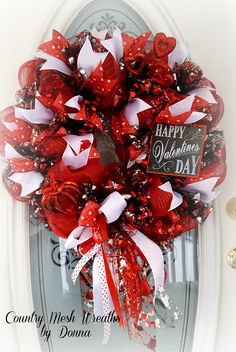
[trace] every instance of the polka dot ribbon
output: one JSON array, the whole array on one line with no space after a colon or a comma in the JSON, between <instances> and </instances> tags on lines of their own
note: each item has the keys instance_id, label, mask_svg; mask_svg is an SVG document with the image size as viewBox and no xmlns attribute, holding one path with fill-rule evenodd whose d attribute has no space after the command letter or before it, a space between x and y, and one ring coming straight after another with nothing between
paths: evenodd
<instances>
[{"instance_id":1,"label":"polka dot ribbon","mask_svg":"<svg viewBox=\"0 0 236 352\"><path fill-rule=\"evenodd\" d=\"M108 315L110 311L109 300L110 294L107 282L106 273L104 262L102 249L102 245L96 243L93 248L92 248L80 259L75 268L72 274L72 280L74 284L75 284L80 272L87 262L91 259L96 255L97 259L98 267L99 279L101 287L102 310L104 316L108 316ZM105 321L104 325L104 329L103 344L105 344L109 341L111 329L111 324ZM96 297L94 297L95 301Z\"/></svg>"},{"instance_id":2,"label":"polka dot ribbon","mask_svg":"<svg viewBox=\"0 0 236 352\"><path fill-rule=\"evenodd\" d=\"M107 317L110 311L109 306L109 291L107 282L105 269L103 256L101 246L97 254L98 262L98 266L102 295L102 299L103 315ZM111 329L111 324L105 321L104 326L104 331L103 344L105 344L109 341Z\"/></svg>"},{"instance_id":3,"label":"polka dot ribbon","mask_svg":"<svg viewBox=\"0 0 236 352\"><path fill-rule=\"evenodd\" d=\"M89 260L94 257L99 250L101 246L102 245L96 244L95 244L93 248L92 248L84 255L83 256L79 261L76 266L73 272L71 277L74 284L75 284L78 277L82 269Z\"/></svg>"}]
</instances>

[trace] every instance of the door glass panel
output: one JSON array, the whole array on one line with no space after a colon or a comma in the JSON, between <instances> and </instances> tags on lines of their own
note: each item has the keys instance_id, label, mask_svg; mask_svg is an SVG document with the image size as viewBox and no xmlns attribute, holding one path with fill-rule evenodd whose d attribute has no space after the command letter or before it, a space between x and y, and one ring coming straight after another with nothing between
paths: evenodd
<instances>
[{"instance_id":1,"label":"door glass panel","mask_svg":"<svg viewBox=\"0 0 236 352\"><path fill-rule=\"evenodd\" d=\"M112 351L119 351L123 348L127 351L148 351L145 347L129 340L127 332L113 324L111 338L109 344L102 347L103 326L98 324L91 324L86 328L92 331L92 338L68 337L61 338L57 335L65 336L66 330L62 331L62 325L66 325L68 330L75 330L86 329L82 323L82 312L79 283L72 285L71 274L78 260L72 253L64 250L64 240L57 237L40 225L31 222L30 229L30 241L32 288L35 312L45 317L45 328L41 325L38 329L42 352L72 352L84 349L88 351L101 351L105 352ZM198 293L198 262L197 258L198 242L198 233L195 229L174 240L174 251L166 254L165 258L167 277L166 290L172 299L178 306L182 312L182 317L177 323L175 328L158 329L157 334L157 351L164 352L191 352L196 313ZM86 29L90 30L95 26L100 29L113 29L117 27L126 32L136 36L149 30L142 18L132 9L121 1L107 1L95 0L81 11L71 24L66 33L66 37L71 38L76 34ZM64 324L57 321L59 314L69 316L73 310L75 318L73 322ZM50 336L46 335L45 329L51 330Z\"/></svg>"}]
</instances>

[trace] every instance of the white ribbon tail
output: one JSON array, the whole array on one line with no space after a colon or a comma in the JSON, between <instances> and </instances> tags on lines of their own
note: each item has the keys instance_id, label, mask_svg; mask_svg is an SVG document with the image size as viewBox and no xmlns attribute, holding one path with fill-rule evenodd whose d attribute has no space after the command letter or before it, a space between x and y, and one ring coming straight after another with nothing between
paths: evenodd
<instances>
[{"instance_id":1,"label":"white ribbon tail","mask_svg":"<svg viewBox=\"0 0 236 352\"><path fill-rule=\"evenodd\" d=\"M68 144L67 146L62 157L63 163L64 161L65 166L69 167L71 170L75 170L81 168L86 165L87 165L91 148L91 147L88 148L76 155L75 156L70 146Z\"/></svg>"},{"instance_id":2,"label":"white ribbon tail","mask_svg":"<svg viewBox=\"0 0 236 352\"><path fill-rule=\"evenodd\" d=\"M15 150L10 144L6 143L4 148L5 156L6 159L10 159L14 158L26 160L28 159L24 157Z\"/></svg>"},{"instance_id":3,"label":"white ribbon tail","mask_svg":"<svg viewBox=\"0 0 236 352\"><path fill-rule=\"evenodd\" d=\"M191 95L174 104L169 107L169 110L172 116L175 117L184 113L190 112L192 108L193 103L196 97L196 94L193 90L191 94ZM184 124L188 124L196 122L206 116L206 113L195 111L193 111L188 118L184 123Z\"/></svg>"},{"instance_id":4,"label":"white ribbon tail","mask_svg":"<svg viewBox=\"0 0 236 352\"><path fill-rule=\"evenodd\" d=\"M95 244L93 248L92 248L84 255L83 256L79 261L76 266L73 272L71 277L74 285L82 269L89 260L94 257L97 252L99 251L101 245Z\"/></svg>"},{"instance_id":5,"label":"white ribbon tail","mask_svg":"<svg viewBox=\"0 0 236 352\"><path fill-rule=\"evenodd\" d=\"M169 54L169 58L168 63L171 68L173 68L176 63L178 64L182 64L186 59L189 55L189 48L187 44L182 42L182 43L177 44L174 50Z\"/></svg>"},{"instance_id":6,"label":"white ribbon tail","mask_svg":"<svg viewBox=\"0 0 236 352\"><path fill-rule=\"evenodd\" d=\"M212 104L217 104L217 102L214 97L212 93L212 91L214 91L216 90L212 87L200 87L202 88L197 88L189 92L189 94L193 94L203 99Z\"/></svg>"},{"instance_id":7,"label":"white ribbon tail","mask_svg":"<svg viewBox=\"0 0 236 352\"><path fill-rule=\"evenodd\" d=\"M130 235L132 239L136 244L142 252L146 258L152 271L152 272L154 279L154 283L155 289L153 302L155 301L156 295L159 287L163 287L164 281L164 261L162 252L158 245L156 245L153 241L148 238L142 233L137 230L130 234Z\"/></svg>"},{"instance_id":8,"label":"white ribbon tail","mask_svg":"<svg viewBox=\"0 0 236 352\"><path fill-rule=\"evenodd\" d=\"M197 112L196 111L192 112L188 118L184 123L185 124L189 124L194 123L200 120L206 116L206 113L201 112Z\"/></svg>"},{"instance_id":9,"label":"white ribbon tail","mask_svg":"<svg viewBox=\"0 0 236 352\"><path fill-rule=\"evenodd\" d=\"M102 39L101 43L111 54L118 63L123 56L123 42L121 32L119 29L116 29L113 33L113 37L109 39L103 40Z\"/></svg>"},{"instance_id":10,"label":"white ribbon tail","mask_svg":"<svg viewBox=\"0 0 236 352\"><path fill-rule=\"evenodd\" d=\"M83 97L80 95L76 95L78 96L75 96L68 100L65 104L67 106L75 109L79 111L80 111L81 108L80 103L84 102L83 101Z\"/></svg>"},{"instance_id":11,"label":"white ribbon tail","mask_svg":"<svg viewBox=\"0 0 236 352\"><path fill-rule=\"evenodd\" d=\"M186 112L190 111L192 107L193 102L194 102L195 95L193 94L192 94L187 97L174 104L169 107L169 110L172 116L175 117Z\"/></svg>"},{"instance_id":12,"label":"white ribbon tail","mask_svg":"<svg viewBox=\"0 0 236 352\"><path fill-rule=\"evenodd\" d=\"M73 135L68 135L62 138L64 138L64 139L67 143L75 152L75 153L79 154L80 152L81 147L81 143L84 141L89 141L91 145L92 143L93 145L94 138L93 134L89 133L90 134L79 135L81 136Z\"/></svg>"},{"instance_id":13,"label":"white ribbon tail","mask_svg":"<svg viewBox=\"0 0 236 352\"><path fill-rule=\"evenodd\" d=\"M109 290L107 282L104 262L103 257L101 246L95 257L93 265L93 290L94 308L94 312L95 316L103 316L108 317L110 310L110 302L112 301ZM111 324L108 322L104 322L104 329L103 344L105 344L109 341L111 329Z\"/></svg>"}]
</instances>

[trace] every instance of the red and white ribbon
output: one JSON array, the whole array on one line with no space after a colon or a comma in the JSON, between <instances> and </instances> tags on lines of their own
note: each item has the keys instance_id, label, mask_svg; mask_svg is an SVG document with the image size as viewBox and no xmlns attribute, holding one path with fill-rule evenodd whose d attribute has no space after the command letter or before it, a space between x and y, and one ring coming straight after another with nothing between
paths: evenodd
<instances>
[{"instance_id":1,"label":"red and white ribbon","mask_svg":"<svg viewBox=\"0 0 236 352\"><path fill-rule=\"evenodd\" d=\"M21 197L25 197L39 188L44 179L44 177L39 173L33 170L29 171L23 172L16 172L12 174L9 178L9 180L10 180L21 185L21 191L20 195ZM4 149L5 154L5 158L9 160L12 159L21 159L27 162L27 158L26 158L18 153L10 144L6 143Z\"/></svg>"},{"instance_id":2,"label":"red and white ribbon","mask_svg":"<svg viewBox=\"0 0 236 352\"><path fill-rule=\"evenodd\" d=\"M75 96L68 100L65 104L66 106L74 109L78 111L82 110L81 109L81 105L83 102L83 97L80 95L76 95L78 96ZM72 119L74 119L76 115L76 113L69 113L68 116Z\"/></svg>"},{"instance_id":3,"label":"red and white ribbon","mask_svg":"<svg viewBox=\"0 0 236 352\"><path fill-rule=\"evenodd\" d=\"M71 277L74 284L75 284L78 277L81 271L88 261L94 257L99 250L101 245L95 244L93 248L92 248L85 254L83 256L79 261L74 269Z\"/></svg>"},{"instance_id":4,"label":"red and white ribbon","mask_svg":"<svg viewBox=\"0 0 236 352\"><path fill-rule=\"evenodd\" d=\"M60 59L54 56L49 54L42 50L39 50L39 51L35 53L35 57L41 58L47 61L41 66L40 70L55 70L63 73L70 76L72 75L72 72L70 68Z\"/></svg>"},{"instance_id":5,"label":"red and white ribbon","mask_svg":"<svg viewBox=\"0 0 236 352\"><path fill-rule=\"evenodd\" d=\"M106 58L108 53L107 52L99 53L93 51L92 45L88 37L87 37L79 53L77 60L77 66L79 70L83 69L85 73L85 77L88 78L95 69L96 69L100 62L104 62Z\"/></svg>"},{"instance_id":6,"label":"red and white ribbon","mask_svg":"<svg viewBox=\"0 0 236 352\"><path fill-rule=\"evenodd\" d=\"M189 92L187 97L168 107L161 112L158 117L157 120L161 118L162 122L164 122L168 124L172 124L176 125L181 124L190 124L195 123L200 120L207 116L207 113L199 111L198 103L200 102L200 98L210 104L216 104L217 102L214 97L212 93L215 89L210 86L207 87L203 87L195 89Z\"/></svg>"},{"instance_id":7,"label":"red and white ribbon","mask_svg":"<svg viewBox=\"0 0 236 352\"><path fill-rule=\"evenodd\" d=\"M34 109L24 109L19 107L15 107L15 115L17 118L25 120L33 124L49 124L53 118L54 114L52 110L47 108L36 98L35 101L35 105Z\"/></svg>"},{"instance_id":8,"label":"red and white ribbon","mask_svg":"<svg viewBox=\"0 0 236 352\"><path fill-rule=\"evenodd\" d=\"M118 63L123 56L123 41L122 37L121 32L119 29L115 29L117 30L114 30L112 38L104 40L101 41L101 43L111 54Z\"/></svg>"},{"instance_id":9,"label":"red and white ribbon","mask_svg":"<svg viewBox=\"0 0 236 352\"><path fill-rule=\"evenodd\" d=\"M104 261L101 245L96 255L93 266L94 274L98 271L98 281L97 276L93 275L93 282L94 304L94 314L97 316L108 316L109 312L115 308L109 306L111 301L112 303L111 294L108 287ZM111 329L111 324L108 322L104 322L104 331L103 344L105 344L109 341ZM102 314L100 314L100 309L102 306ZM102 300L102 305L101 303Z\"/></svg>"},{"instance_id":10,"label":"red and white ribbon","mask_svg":"<svg viewBox=\"0 0 236 352\"><path fill-rule=\"evenodd\" d=\"M171 193L172 197L172 200L168 211L170 211L176 209L181 203L182 205L183 199L182 195L177 192L173 191L172 187L170 182L169 181L157 187L163 191L170 193Z\"/></svg>"},{"instance_id":11,"label":"red and white ribbon","mask_svg":"<svg viewBox=\"0 0 236 352\"><path fill-rule=\"evenodd\" d=\"M162 252L160 248L160 247L147 237L141 232L137 230L130 232L130 236L135 243L139 248L146 258L151 269L153 275L155 288L153 302L155 301L156 296L158 288L163 287L164 283L164 260Z\"/></svg>"},{"instance_id":12,"label":"red and white ribbon","mask_svg":"<svg viewBox=\"0 0 236 352\"><path fill-rule=\"evenodd\" d=\"M34 171L28 171L30 172L15 173L9 177L10 180L17 183L21 185L21 192L20 196L23 197L24 197L37 190L40 186L44 179L44 178L41 174Z\"/></svg>"},{"instance_id":13,"label":"red and white ribbon","mask_svg":"<svg viewBox=\"0 0 236 352\"><path fill-rule=\"evenodd\" d=\"M71 169L74 170L80 168L84 166L88 163L89 156L93 142L94 139L93 134L86 134L81 136L73 135L68 135L62 138L67 142L67 146L63 154L62 159L65 165ZM85 141L89 141L90 144L89 147L82 151L81 152L82 142Z\"/></svg>"}]
</instances>

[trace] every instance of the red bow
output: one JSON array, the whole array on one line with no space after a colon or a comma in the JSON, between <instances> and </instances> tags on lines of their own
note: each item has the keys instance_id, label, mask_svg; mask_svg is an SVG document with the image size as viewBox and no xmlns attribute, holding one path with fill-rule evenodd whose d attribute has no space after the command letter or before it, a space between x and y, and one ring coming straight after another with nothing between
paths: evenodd
<instances>
[{"instance_id":1,"label":"red bow","mask_svg":"<svg viewBox=\"0 0 236 352\"><path fill-rule=\"evenodd\" d=\"M108 236L106 224L106 219L105 215L99 212L100 205L93 201L88 201L85 205L82 211L78 222L79 226L88 227L92 227L92 233L93 239L96 243L100 245L108 240ZM102 245L102 254L104 262L105 269L107 282L113 302L116 313L120 320L120 325L124 328L126 324L121 312L120 304L117 292L112 276L106 255ZM94 243L91 243L86 252L90 250L93 247Z\"/></svg>"},{"instance_id":2,"label":"red bow","mask_svg":"<svg viewBox=\"0 0 236 352\"><path fill-rule=\"evenodd\" d=\"M93 238L96 243L101 244L107 241L108 240L108 236L106 224L106 219L104 214L100 213L99 212L100 205L93 201L88 201L83 209L78 222L79 226L90 227L92 227L92 232Z\"/></svg>"}]
</instances>

